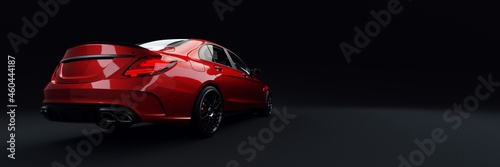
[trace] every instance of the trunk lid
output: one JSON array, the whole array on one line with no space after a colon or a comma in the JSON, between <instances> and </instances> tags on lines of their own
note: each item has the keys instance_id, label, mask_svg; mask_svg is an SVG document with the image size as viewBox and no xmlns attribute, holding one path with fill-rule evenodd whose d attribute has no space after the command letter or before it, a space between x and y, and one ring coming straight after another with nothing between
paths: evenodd
<instances>
[{"instance_id":1,"label":"trunk lid","mask_svg":"<svg viewBox=\"0 0 500 167\"><path fill-rule=\"evenodd\" d=\"M56 83L87 83L115 77L123 77L121 74L128 66L140 57L144 56L155 55L155 53L136 45L120 44L106 44L103 43L99 44L86 44L73 47L67 50L56 71Z\"/></svg>"}]
</instances>

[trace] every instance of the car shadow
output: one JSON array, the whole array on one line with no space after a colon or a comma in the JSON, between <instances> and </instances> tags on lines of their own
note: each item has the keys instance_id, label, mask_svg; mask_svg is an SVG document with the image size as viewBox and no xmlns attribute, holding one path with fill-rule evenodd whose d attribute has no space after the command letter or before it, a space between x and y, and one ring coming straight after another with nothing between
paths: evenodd
<instances>
[{"instance_id":1,"label":"car shadow","mask_svg":"<svg viewBox=\"0 0 500 167\"><path fill-rule=\"evenodd\" d=\"M138 124L125 131L120 131L109 133L107 133L96 126L91 129L86 129L87 131L91 131L90 135L84 135L67 138L62 139L48 143L46 143L45 147L50 148L63 148L67 145L77 145L80 141L89 140L89 136L96 138L101 134L103 139L97 147L106 149L121 148L147 147L149 145L153 146L164 145L173 145L188 144L192 142L207 140L211 140L211 138L204 138L200 137L187 125L157 124L147 124ZM237 129L239 124L251 124L253 120L262 118L252 113L243 113L241 114L228 116L224 116L223 121L220 127L221 128L212 138L222 135L227 132L223 129Z\"/></svg>"}]
</instances>

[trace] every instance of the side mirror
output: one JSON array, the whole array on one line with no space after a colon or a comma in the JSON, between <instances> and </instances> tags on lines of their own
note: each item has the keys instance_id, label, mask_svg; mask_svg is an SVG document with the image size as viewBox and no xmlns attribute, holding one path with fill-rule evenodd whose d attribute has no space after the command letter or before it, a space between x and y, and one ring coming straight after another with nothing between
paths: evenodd
<instances>
[{"instance_id":1,"label":"side mirror","mask_svg":"<svg viewBox=\"0 0 500 167\"><path fill-rule=\"evenodd\" d=\"M254 76L255 76L261 73L261 70L259 68L255 68L251 70L251 75Z\"/></svg>"}]
</instances>

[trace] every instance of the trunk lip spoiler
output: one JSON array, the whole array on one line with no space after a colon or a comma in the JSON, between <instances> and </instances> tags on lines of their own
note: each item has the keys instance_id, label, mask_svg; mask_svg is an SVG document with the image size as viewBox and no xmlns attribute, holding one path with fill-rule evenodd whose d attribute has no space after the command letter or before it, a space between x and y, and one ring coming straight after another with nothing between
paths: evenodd
<instances>
[{"instance_id":1,"label":"trunk lip spoiler","mask_svg":"<svg viewBox=\"0 0 500 167\"><path fill-rule=\"evenodd\" d=\"M95 44L100 45L98 44L109 45L117 45L129 47L138 48L148 50L148 49L135 44L128 43L124 42L117 42L101 41L96 41L92 42L88 42L80 43L76 45L74 45L70 47L69 48L69 49L83 45L90 45Z\"/></svg>"},{"instance_id":2,"label":"trunk lip spoiler","mask_svg":"<svg viewBox=\"0 0 500 167\"><path fill-rule=\"evenodd\" d=\"M101 54L99 55L86 55L78 56L67 58L62 59L60 62L61 63L66 63L79 60L92 59L112 59L118 57L134 57L137 55L127 54Z\"/></svg>"}]
</instances>

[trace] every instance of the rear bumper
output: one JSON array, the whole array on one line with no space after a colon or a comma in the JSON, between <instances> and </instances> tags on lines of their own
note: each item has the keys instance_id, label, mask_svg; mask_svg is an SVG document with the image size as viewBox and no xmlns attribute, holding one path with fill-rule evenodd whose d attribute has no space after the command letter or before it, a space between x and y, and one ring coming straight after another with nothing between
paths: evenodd
<instances>
[{"instance_id":1,"label":"rear bumper","mask_svg":"<svg viewBox=\"0 0 500 167\"><path fill-rule=\"evenodd\" d=\"M133 111L140 117L159 117L166 116L165 108L159 98L154 94L145 92L130 90L83 89L45 89L45 98L43 102L45 104L55 104L59 110L64 110L68 106L74 106L68 108L76 111L80 111L79 107L84 109L89 108L100 108L94 106L101 106L106 107L119 106L127 108L129 110ZM50 106L54 105L47 105Z\"/></svg>"},{"instance_id":2,"label":"rear bumper","mask_svg":"<svg viewBox=\"0 0 500 167\"><path fill-rule=\"evenodd\" d=\"M146 77L115 79L109 79L88 83L63 84L52 82L48 83L44 90L44 96L42 110L46 108L51 112L47 117L49 120L71 122L91 122L101 117L100 113L106 108L113 107L126 108L128 112L132 112L137 118L143 122L164 122L168 121L172 122L190 120L190 115L196 95L196 87L190 86L176 81L166 76L158 75L154 77Z\"/></svg>"},{"instance_id":3,"label":"rear bumper","mask_svg":"<svg viewBox=\"0 0 500 167\"><path fill-rule=\"evenodd\" d=\"M97 123L102 120L106 122L135 123L142 122L141 118L133 111L129 108L124 106L112 105L100 105L78 104L57 104L47 103L42 105L41 110L41 115L45 118L52 121L69 122L93 123Z\"/></svg>"}]
</instances>

